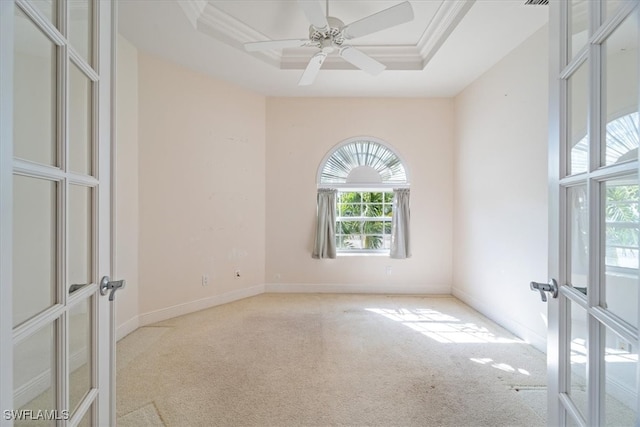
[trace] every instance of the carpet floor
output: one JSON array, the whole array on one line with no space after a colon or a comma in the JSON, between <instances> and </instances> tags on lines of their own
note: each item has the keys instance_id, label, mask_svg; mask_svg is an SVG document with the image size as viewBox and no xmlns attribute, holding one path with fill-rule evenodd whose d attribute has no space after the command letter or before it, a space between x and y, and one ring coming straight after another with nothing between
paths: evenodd
<instances>
[{"instance_id":1,"label":"carpet floor","mask_svg":"<svg viewBox=\"0 0 640 427\"><path fill-rule=\"evenodd\" d=\"M118 426L544 426L546 418L546 363L544 355L453 297L308 294L264 294L139 328L117 344L117 412Z\"/></svg>"}]
</instances>

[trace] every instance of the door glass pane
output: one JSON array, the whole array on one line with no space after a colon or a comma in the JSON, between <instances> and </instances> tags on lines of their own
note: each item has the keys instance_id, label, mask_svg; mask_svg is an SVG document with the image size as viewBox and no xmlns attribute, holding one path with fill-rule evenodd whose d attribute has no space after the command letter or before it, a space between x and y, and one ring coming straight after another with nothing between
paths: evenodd
<instances>
[{"instance_id":1,"label":"door glass pane","mask_svg":"<svg viewBox=\"0 0 640 427\"><path fill-rule=\"evenodd\" d=\"M91 362L92 358L91 327L91 298L82 301L72 307L69 312L69 397L70 407L74 412L82 399L91 388Z\"/></svg>"},{"instance_id":2,"label":"door glass pane","mask_svg":"<svg viewBox=\"0 0 640 427\"><path fill-rule=\"evenodd\" d=\"M587 44L588 36L588 1L584 0L572 0L569 5L569 59L573 58Z\"/></svg>"},{"instance_id":3,"label":"door glass pane","mask_svg":"<svg viewBox=\"0 0 640 427\"><path fill-rule=\"evenodd\" d=\"M570 302L570 316L571 320L570 327L570 359L569 382L568 393L572 400L583 415L587 414L587 358L588 354L587 349L587 314L585 310L575 302Z\"/></svg>"},{"instance_id":4,"label":"door glass pane","mask_svg":"<svg viewBox=\"0 0 640 427\"><path fill-rule=\"evenodd\" d=\"M36 7L49 21L55 25L57 24L57 0L30 0L30 3Z\"/></svg>"},{"instance_id":5,"label":"door glass pane","mask_svg":"<svg viewBox=\"0 0 640 427\"><path fill-rule=\"evenodd\" d=\"M71 47L90 65L94 65L91 59L93 38L92 36L93 28L93 21L92 17L93 11L93 0L68 0L69 20L69 38Z\"/></svg>"},{"instance_id":6,"label":"door glass pane","mask_svg":"<svg viewBox=\"0 0 640 427\"><path fill-rule=\"evenodd\" d=\"M92 129L91 122L92 112L91 108L92 102L92 81L76 66L70 63L69 94L69 156L70 168L72 171L87 174L91 174L92 154Z\"/></svg>"},{"instance_id":7,"label":"door glass pane","mask_svg":"<svg viewBox=\"0 0 640 427\"><path fill-rule=\"evenodd\" d=\"M604 18L607 19L613 16L621 5L624 4L629 3L634 0L605 0L606 5L605 8L605 14Z\"/></svg>"},{"instance_id":8,"label":"door glass pane","mask_svg":"<svg viewBox=\"0 0 640 427\"><path fill-rule=\"evenodd\" d=\"M94 404L89 409L84 415L80 421L77 426L80 427L92 427L93 424L92 421Z\"/></svg>"},{"instance_id":9,"label":"door glass pane","mask_svg":"<svg viewBox=\"0 0 640 427\"><path fill-rule=\"evenodd\" d=\"M569 108L567 120L568 139L568 143L570 150L570 155L569 174L575 174L587 171L589 156L589 144L587 128L588 122L588 61L582 64L568 80L568 87L569 97L568 104Z\"/></svg>"},{"instance_id":10,"label":"door glass pane","mask_svg":"<svg viewBox=\"0 0 640 427\"><path fill-rule=\"evenodd\" d=\"M603 45L603 72L606 77L603 83L603 93L606 109L604 116L606 129L605 137L606 145L604 156L604 164L608 165L638 159L638 106L639 100L638 89L638 23L635 14L631 14L612 34Z\"/></svg>"},{"instance_id":11,"label":"door glass pane","mask_svg":"<svg viewBox=\"0 0 640 427\"><path fill-rule=\"evenodd\" d=\"M576 422L571 416L568 412L565 412L566 418L566 426L569 427L578 427L581 425L577 423Z\"/></svg>"},{"instance_id":12,"label":"door glass pane","mask_svg":"<svg viewBox=\"0 0 640 427\"><path fill-rule=\"evenodd\" d=\"M604 222L603 226L605 235L602 252L604 256L606 308L613 313L630 324L635 326L638 316L637 308L638 294L638 268L640 231L639 194L639 189L637 177L609 181L603 184L605 205L603 218Z\"/></svg>"},{"instance_id":13,"label":"door glass pane","mask_svg":"<svg viewBox=\"0 0 640 427\"><path fill-rule=\"evenodd\" d=\"M569 226L568 229L568 242L569 250L567 255L568 259L570 285L581 291L586 295L587 291L588 257L588 217L587 192L585 184L580 186L570 187L567 191L567 206Z\"/></svg>"},{"instance_id":14,"label":"door glass pane","mask_svg":"<svg viewBox=\"0 0 640 427\"><path fill-rule=\"evenodd\" d=\"M76 285L83 285L91 283L92 279L91 257L92 251L92 201L90 188L74 185L69 185L68 206L69 211L68 216L68 250L69 258L68 263L69 269L68 273L69 283L69 287Z\"/></svg>"},{"instance_id":15,"label":"door glass pane","mask_svg":"<svg viewBox=\"0 0 640 427\"><path fill-rule=\"evenodd\" d=\"M24 411L31 410L34 418L39 410L55 411L56 407L55 387L51 385L56 383L55 378L56 373L55 366L55 344L54 323L43 328L14 347L14 365L13 369L14 383L14 407ZM29 425L46 426L55 426L55 420L32 420L29 416L30 412L22 412L23 420L13 422L15 426ZM64 416L61 412L56 415Z\"/></svg>"},{"instance_id":16,"label":"door glass pane","mask_svg":"<svg viewBox=\"0 0 640 427\"><path fill-rule=\"evenodd\" d=\"M605 420L607 426L634 426L637 416L637 396L638 386L636 373L638 362L638 349L631 346L631 344L607 328L605 336L605 388L606 392L605 405Z\"/></svg>"},{"instance_id":17,"label":"door glass pane","mask_svg":"<svg viewBox=\"0 0 640 427\"><path fill-rule=\"evenodd\" d=\"M57 228L56 205L56 182L16 175L14 179L13 234L13 325L18 325L56 303L55 291L56 283L56 244Z\"/></svg>"},{"instance_id":18,"label":"door glass pane","mask_svg":"<svg viewBox=\"0 0 640 427\"><path fill-rule=\"evenodd\" d=\"M56 47L16 6L15 35L14 77L13 123L14 127L14 156L21 158L49 165L57 165L56 142Z\"/></svg>"}]
</instances>

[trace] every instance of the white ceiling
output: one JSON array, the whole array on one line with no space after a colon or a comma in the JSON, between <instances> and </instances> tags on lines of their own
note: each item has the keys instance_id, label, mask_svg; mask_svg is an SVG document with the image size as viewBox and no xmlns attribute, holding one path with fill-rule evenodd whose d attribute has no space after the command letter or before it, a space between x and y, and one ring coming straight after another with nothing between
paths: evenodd
<instances>
[{"instance_id":1,"label":"white ceiling","mask_svg":"<svg viewBox=\"0 0 640 427\"><path fill-rule=\"evenodd\" d=\"M269 96L360 96L401 97L450 97L458 93L545 24L548 18L548 6L525 5L525 0L411 0L415 18L410 22L364 37L353 39L350 43L388 66L379 76L371 76L350 66L334 54L328 58L314 83L306 87L297 86L298 80L308 60L318 50L313 48L286 49L282 51L247 53L243 48L243 42L274 39L303 39L308 37L310 27L296 0L119 0L119 32L141 50L239 85ZM394 5L401 1L365 0L329 0L329 15L337 17L347 24Z\"/></svg>"}]
</instances>

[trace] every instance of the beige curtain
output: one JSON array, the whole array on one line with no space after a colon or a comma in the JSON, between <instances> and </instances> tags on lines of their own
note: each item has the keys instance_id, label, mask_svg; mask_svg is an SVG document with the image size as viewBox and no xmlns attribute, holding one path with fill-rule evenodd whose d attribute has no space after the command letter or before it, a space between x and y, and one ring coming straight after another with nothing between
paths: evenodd
<instances>
[{"instance_id":1,"label":"beige curtain","mask_svg":"<svg viewBox=\"0 0 640 427\"><path fill-rule=\"evenodd\" d=\"M319 189L317 196L317 223L315 243L313 250L312 257L316 259L329 258L333 259L336 258L335 226L336 222L336 198L337 190L333 189Z\"/></svg>"},{"instance_id":2,"label":"beige curtain","mask_svg":"<svg viewBox=\"0 0 640 427\"><path fill-rule=\"evenodd\" d=\"M394 189L391 238L391 243L390 258L402 259L411 257L410 244L410 206L409 208L410 193L410 189Z\"/></svg>"}]
</instances>

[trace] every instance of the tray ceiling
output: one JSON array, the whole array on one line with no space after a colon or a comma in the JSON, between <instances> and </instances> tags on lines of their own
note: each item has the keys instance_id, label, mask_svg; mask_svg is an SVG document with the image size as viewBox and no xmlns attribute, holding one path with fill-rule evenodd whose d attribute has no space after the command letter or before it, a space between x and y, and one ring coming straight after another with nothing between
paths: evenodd
<instances>
[{"instance_id":1,"label":"tray ceiling","mask_svg":"<svg viewBox=\"0 0 640 427\"><path fill-rule=\"evenodd\" d=\"M174 0L156 1L120 0L120 32L140 49L271 96L453 96L546 23L548 11L547 6L524 6L524 0L411 0L415 17L411 22L352 40L351 44L386 65L387 69L378 76L369 76L334 55L327 58L316 81L312 86L301 88L297 86L298 77L317 48L300 48L248 53L242 45L251 41L308 38L309 24L296 0ZM364 0L328 1L329 15L338 18L347 24L397 4L400 1Z\"/></svg>"}]
</instances>

